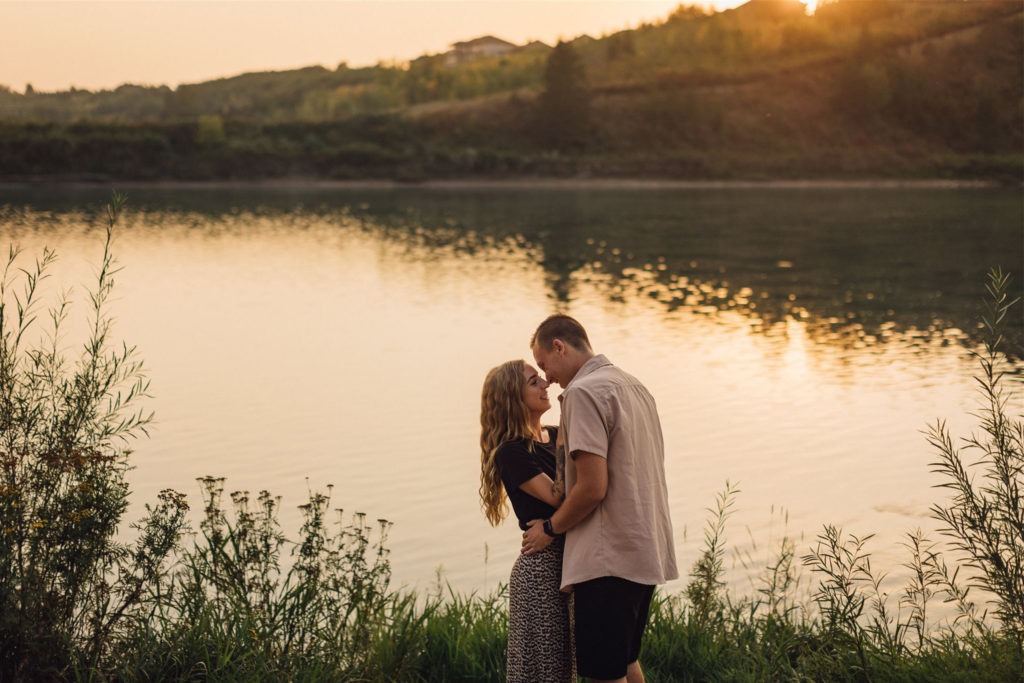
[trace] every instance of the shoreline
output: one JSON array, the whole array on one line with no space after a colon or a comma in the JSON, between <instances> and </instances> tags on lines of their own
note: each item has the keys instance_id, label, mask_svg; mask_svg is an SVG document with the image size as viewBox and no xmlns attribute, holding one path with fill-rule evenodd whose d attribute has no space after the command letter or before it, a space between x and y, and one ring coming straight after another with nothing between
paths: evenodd
<instances>
[{"instance_id":1,"label":"shoreline","mask_svg":"<svg viewBox=\"0 0 1024 683\"><path fill-rule=\"evenodd\" d=\"M383 179L351 180L332 180L289 178L280 179L187 181L179 180L104 180L58 180L36 179L13 181L0 179L0 190L37 189L43 188L64 189L126 188L168 190L223 190L246 189L297 190L383 190L416 189L445 191L502 190L672 190L765 189L968 189L1009 187L1006 183L989 180L928 179L857 179L751 180L692 180L613 178L559 178L529 177L525 178L491 179L480 178L403 181Z\"/></svg>"}]
</instances>

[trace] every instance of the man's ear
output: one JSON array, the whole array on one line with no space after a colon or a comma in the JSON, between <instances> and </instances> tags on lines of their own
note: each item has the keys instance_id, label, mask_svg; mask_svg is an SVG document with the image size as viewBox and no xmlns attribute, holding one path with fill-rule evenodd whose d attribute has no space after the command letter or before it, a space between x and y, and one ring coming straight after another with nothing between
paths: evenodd
<instances>
[{"instance_id":1,"label":"man's ear","mask_svg":"<svg viewBox=\"0 0 1024 683\"><path fill-rule=\"evenodd\" d=\"M565 348L565 343L561 340L556 338L552 342L552 350L556 353L560 355L564 354Z\"/></svg>"}]
</instances>

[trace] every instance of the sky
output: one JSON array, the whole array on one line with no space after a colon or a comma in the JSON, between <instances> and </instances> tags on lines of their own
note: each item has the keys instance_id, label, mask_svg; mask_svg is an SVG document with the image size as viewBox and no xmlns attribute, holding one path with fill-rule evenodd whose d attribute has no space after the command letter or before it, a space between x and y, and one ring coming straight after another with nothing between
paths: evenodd
<instances>
[{"instance_id":1,"label":"sky","mask_svg":"<svg viewBox=\"0 0 1024 683\"><path fill-rule=\"evenodd\" d=\"M586 33L595 37L665 17L680 4L679 0L301 0L162 0L107 0L0 0L0 84L20 92L30 83L36 91L111 89L123 83L172 86L203 81L252 71L283 70L318 64L333 69L342 61L353 67L371 65L381 61L402 61L447 50L451 43L490 34L518 44L538 39L550 44ZM686 3L725 9L741 4L744 0L700 0Z\"/></svg>"}]
</instances>

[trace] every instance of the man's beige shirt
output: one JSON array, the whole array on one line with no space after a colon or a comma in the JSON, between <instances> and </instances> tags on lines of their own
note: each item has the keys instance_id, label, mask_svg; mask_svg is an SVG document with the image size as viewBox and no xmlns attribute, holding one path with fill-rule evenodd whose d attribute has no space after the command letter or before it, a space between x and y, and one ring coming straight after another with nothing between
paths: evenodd
<instances>
[{"instance_id":1,"label":"man's beige shirt","mask_svg":"<svg viewBox=\"0 0 1024 683\"><path fill-rule=\"evenodd\" d=\"M570 492L576 481L575 454L584 451L607 459L608 484L606 497L588 517L567 532L563 561L562 588L595 578L614 576L647 585L657 585L678 577L664 468L664 447L662 431L654 399L638 380L616 367L602 355L596 355L586 362L560 396L561 422L558 439L561 454L569 454L565 461L566 488Z\"/></svg>"}]
</instances>

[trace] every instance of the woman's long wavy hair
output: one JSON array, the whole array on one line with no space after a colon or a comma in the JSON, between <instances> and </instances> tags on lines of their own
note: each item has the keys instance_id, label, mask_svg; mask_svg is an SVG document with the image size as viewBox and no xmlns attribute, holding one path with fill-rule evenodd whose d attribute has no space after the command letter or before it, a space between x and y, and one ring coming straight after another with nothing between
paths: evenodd
<instances>
[{"instance_id":1,"label":"woman's long wavy hair","mask_svg":"<svg viewBox=\"0 0 1024 683\"><path fill-rule=\"evenodd\" d=\"M483 385L481 404L481 477L480 490L481 504L486 517L493 527L504 521L507 514L507 501L500 475L495 462L495 453L504 442L517 439L526 439L531 449L534 441L539 435L535 434L530 424L529 414L524 398L525 379L524 374L526 363L522 360L513 360L489 370Z\"/></svg>"}]
</instances>

